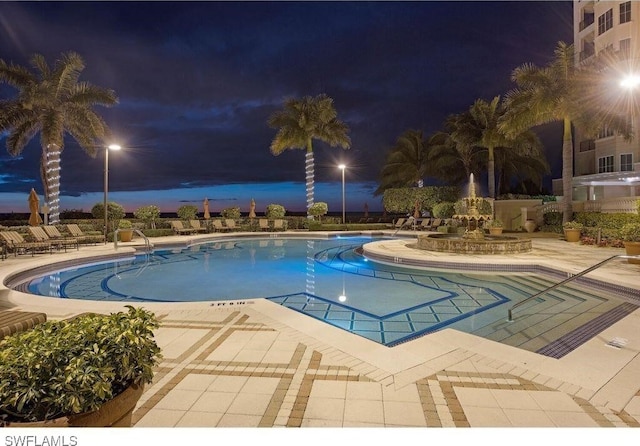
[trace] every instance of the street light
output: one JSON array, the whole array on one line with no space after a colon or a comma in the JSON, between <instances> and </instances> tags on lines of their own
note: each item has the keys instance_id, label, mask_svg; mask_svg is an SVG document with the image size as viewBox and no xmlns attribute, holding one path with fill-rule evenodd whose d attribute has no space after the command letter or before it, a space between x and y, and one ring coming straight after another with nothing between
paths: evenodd
<instances>
[{"instance_id":1,"label":"street light","mask_svg":"<svg viewBox=\"0 0 640 446\"><path fill-rule=\"evenodd\" d=\"M108 225L108 170L109 172L108 163L108 159L109 150L120 150L121 146L114 144L112 144L105 148L105 158L104 181L104 228L105 244L107 243Z\"/></svg>"},{"instance_id":2,"label":"street light","mask_svg":"<svg viewBox=\"0 0 640 446\"><path fill-rule=\"evenodd\" d=\"M345 164L341 164L337 166L342 172L342 220L343 226L346 222L345 215L345 172L346 166Z\"/></svg>"},{"instance_id":3,"label":"street light","mask_svg":"<svg viewBox=\"0 0 640 446\"><path fill-rule=\"evenodd\" d=\"M620 86L624 88L631 89L633 89L640 85L640 76L631 74L626 76L620 81Z\"/></svg>"}]
</instances>

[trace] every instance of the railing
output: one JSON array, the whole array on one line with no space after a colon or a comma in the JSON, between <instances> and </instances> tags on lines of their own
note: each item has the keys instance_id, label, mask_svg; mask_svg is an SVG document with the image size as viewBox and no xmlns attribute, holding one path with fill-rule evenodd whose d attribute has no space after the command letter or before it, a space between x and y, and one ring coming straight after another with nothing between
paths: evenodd
<instances>
[{"instance_id":1,"label":"railing","mask_svg":"<svg viewBox=\"0 0 640 446\"><path fill-rule=\"evenodd\" d=\"M584 19L579 24L579 31L582 31L587 27L594 23L594 14L585 14Z\"/></svg>"},{"instance_id":2,"label":"railing","mask_svg":"<svg viewBox=\"0 0 640 446\"><path fill-rule=\"evenodd\" d=\"M144 239L145 243L145 249L147 253L151 252L152 248L151 244L149 240L140 229L133 229L133 232L137 233L139 235ZM116 229L114 233L114 249L118 250L118 233L123 230L119 229Z\"/></svg>"},{"instance_id":3,"label":"railing","mask_svg":"<svg viewBox=\"0 0 640 446\"><path fill-rule=\"evenodd\" d=\"M515 304L508 309L508 322L514 321L512 316L513 310L529 301L549 292L550 291L576 279L598 268L612 260L617 258L622 259L640 259L640 256L620 255L615 255L604 260L586 269L581 272L571 276L566 279L543 290L529 297L522 301Z\"/></svg>"}]
</instances>

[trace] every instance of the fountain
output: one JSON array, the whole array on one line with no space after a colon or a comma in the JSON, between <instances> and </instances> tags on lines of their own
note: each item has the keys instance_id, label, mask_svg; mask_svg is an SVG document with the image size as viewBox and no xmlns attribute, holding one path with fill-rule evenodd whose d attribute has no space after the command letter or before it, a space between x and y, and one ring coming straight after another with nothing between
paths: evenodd
<instances>
[{"instance_id":1,"label":"fountain","mask_svg":"<svg viewBox=\"0 0 640 446\"><path fill-rule=\"evenodd\" d=\"M418 235L418 242L414 247L423 250L462 254L506 254L527 252L531 251L531 239L527 239L515 237L486 235L479 223L491 220L493 215L479 213L478 206L483 199L482 197L477 197L475 191L474 177L472 172L469 181L469 189L468 196L462 199L467 207L466 213L454 215L454 219L466 222L467 227L462 235L452 234L440 234Z\"/></svg>"}]
</instances>

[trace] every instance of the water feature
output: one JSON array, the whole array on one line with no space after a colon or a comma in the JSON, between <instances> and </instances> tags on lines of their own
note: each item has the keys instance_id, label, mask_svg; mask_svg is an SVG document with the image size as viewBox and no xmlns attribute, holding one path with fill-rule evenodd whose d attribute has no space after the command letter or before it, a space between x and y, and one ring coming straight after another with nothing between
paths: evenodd
<instances>
[{"instance_id":1,"label":"water feature","mask_svg":"<svg viewBox=\"0 0 640 446\"><path fill-rule=\"evenodd\" d=\"M485 235L480 223L488 221L493 218L491 214L481 214L477 206L485 199L476 196L474 178L471 172L469 182L468 195L462 199L466 206L466 213L454 215L454 219L467 223L463 235L453 234L440 234L418 235L418 240L415 246L419 249L430 251L463 254L508 254L528 252L531 250L531 239L519 237Z\"/></svg>"}]
</instances>

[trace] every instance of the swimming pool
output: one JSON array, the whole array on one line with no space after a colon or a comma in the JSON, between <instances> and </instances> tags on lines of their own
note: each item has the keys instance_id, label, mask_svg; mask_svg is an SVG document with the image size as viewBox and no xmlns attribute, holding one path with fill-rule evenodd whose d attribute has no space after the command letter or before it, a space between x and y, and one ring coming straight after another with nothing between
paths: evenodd
<instances>
[{"instance_id":1,"label":"swimming pool","mask_svg":"<svg viewBox=\"0 0 640 446\"><path fill-rule=\"evenodd\" d=\"M31 279L17 288L28 293L61 298L139 302L232 301L263 298L388 346L392 346L443 328L453 328L534 351L549 344L576 327L621 305L615 297L576 286L563 287L524 306L517 323L505 321L507 308L558 281L532 273L498 274L434 271L393 266L369 261L356 250L373 239L366 237L340 237L327 239L255 238L231 239L204 243L181 249L155 251L152 255L140 255L133 258L64 269Z\"/></svg>"}]
</instances>

